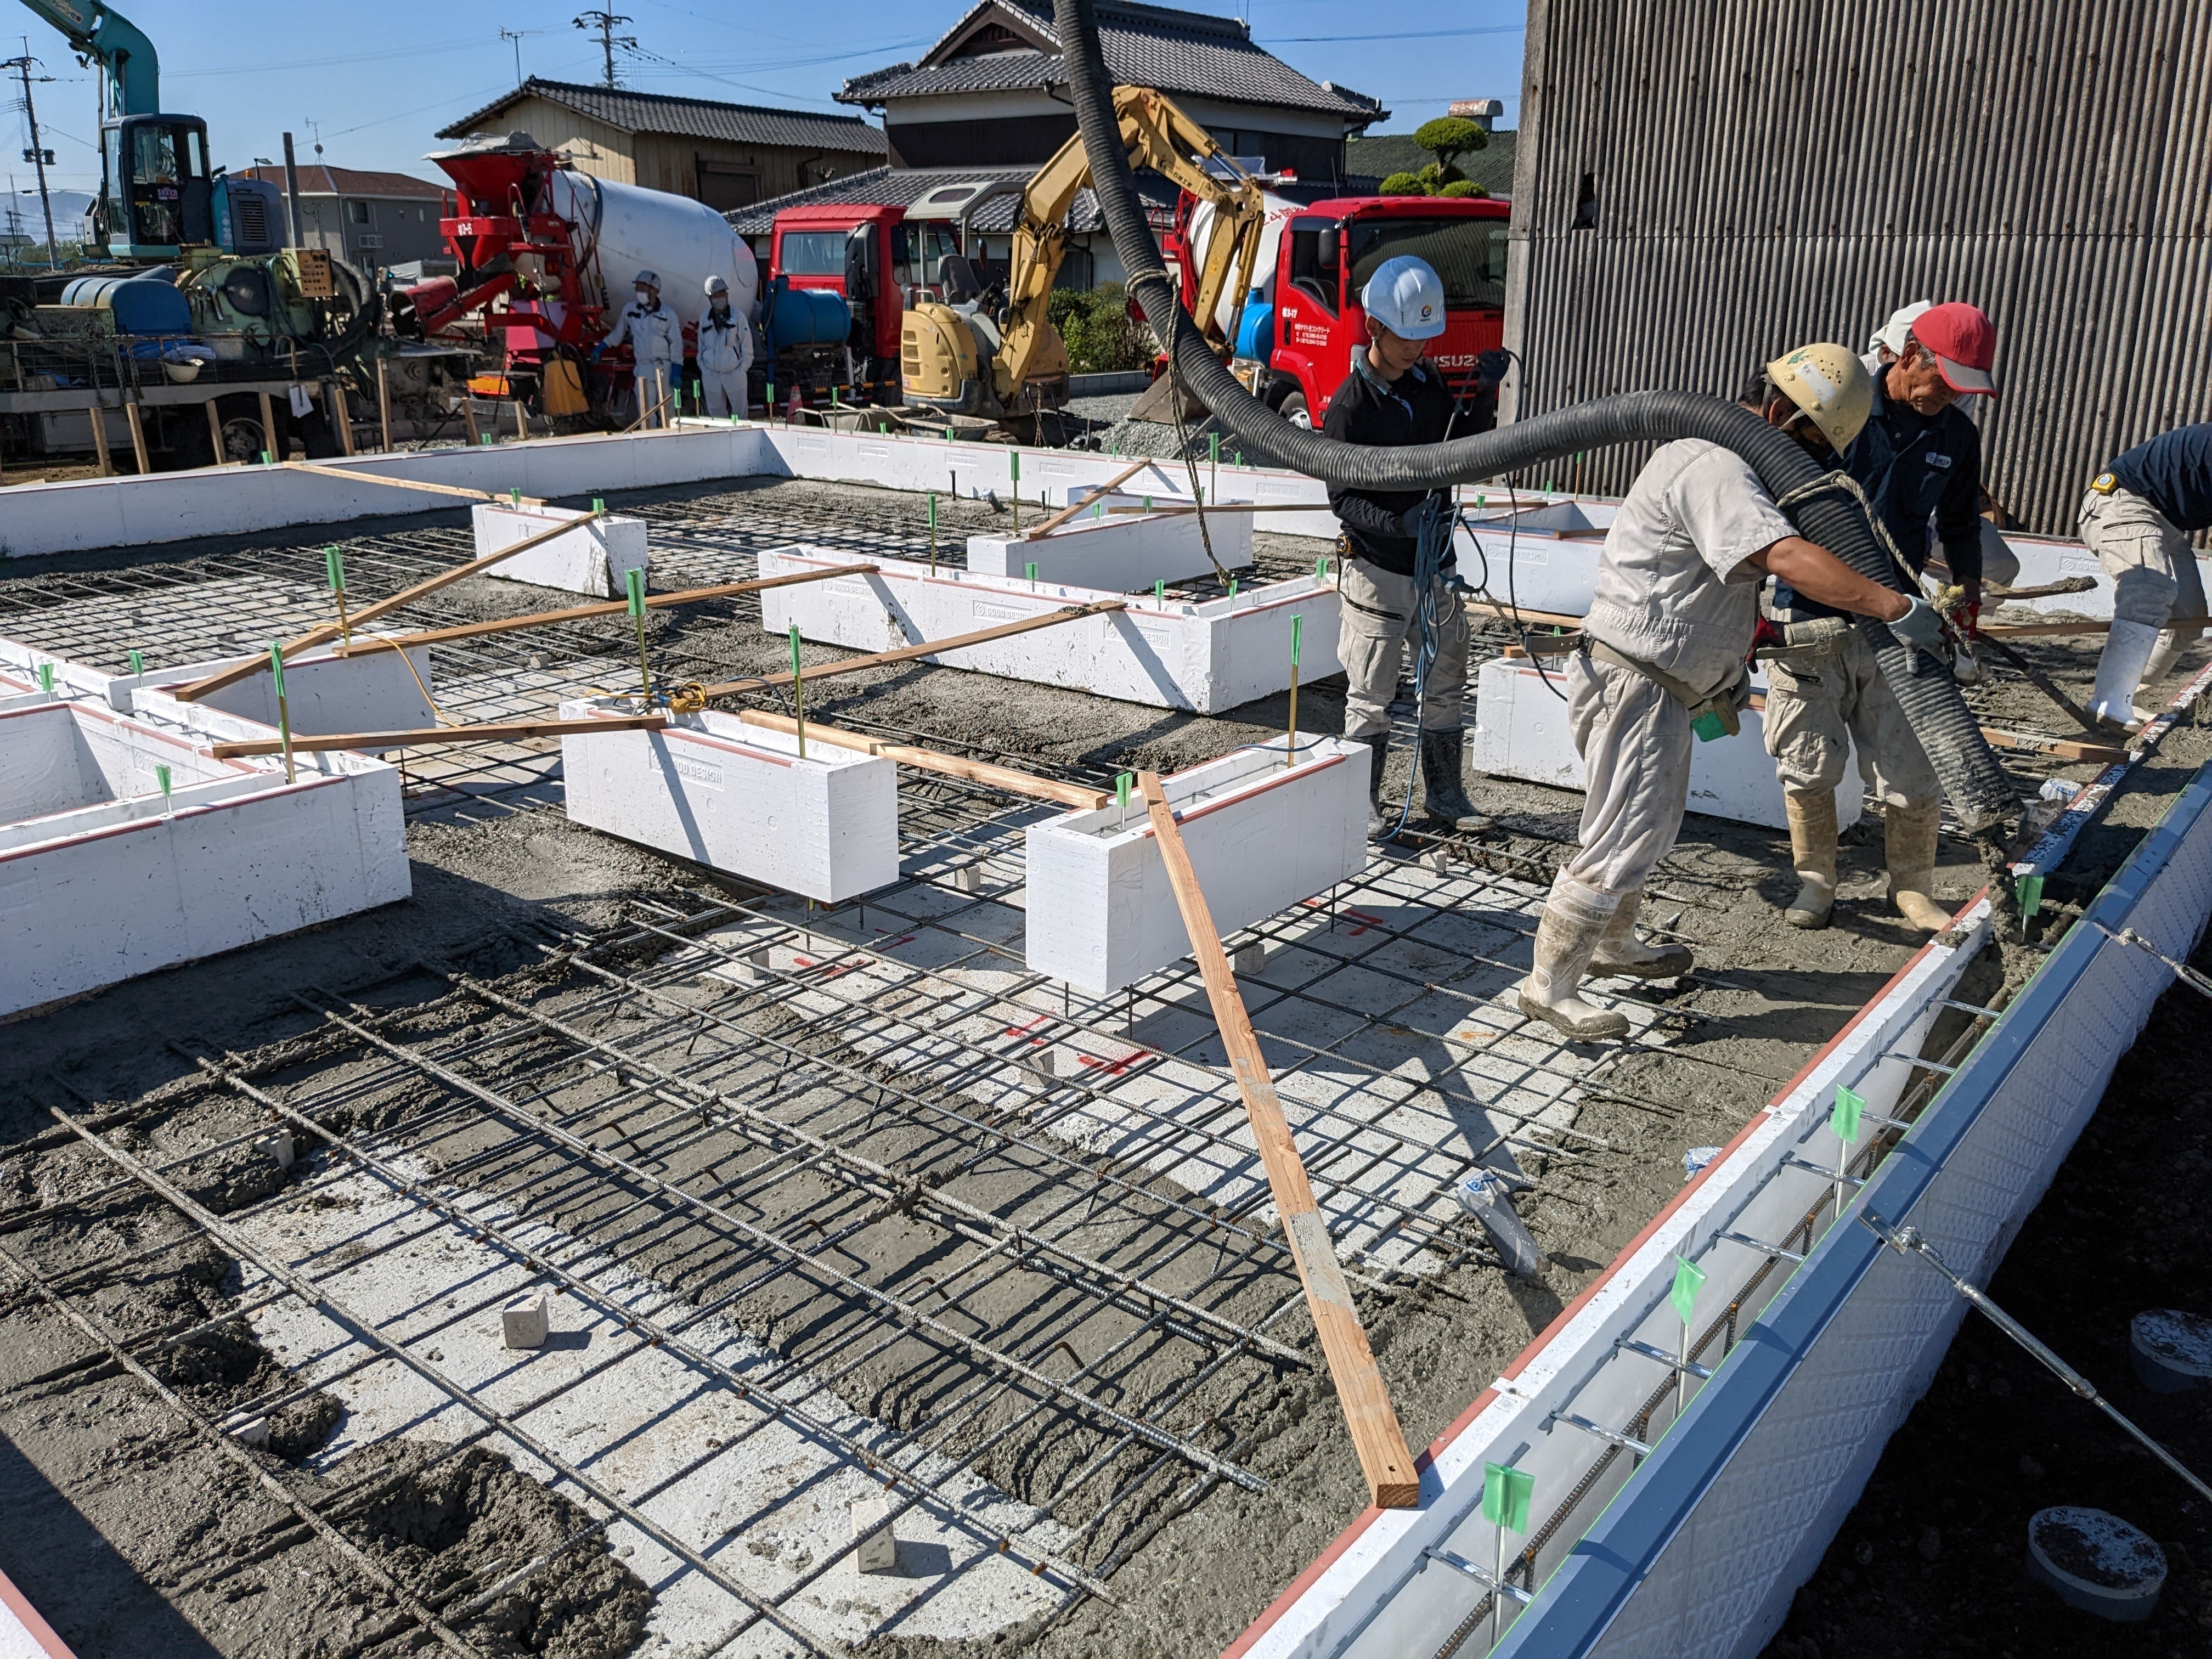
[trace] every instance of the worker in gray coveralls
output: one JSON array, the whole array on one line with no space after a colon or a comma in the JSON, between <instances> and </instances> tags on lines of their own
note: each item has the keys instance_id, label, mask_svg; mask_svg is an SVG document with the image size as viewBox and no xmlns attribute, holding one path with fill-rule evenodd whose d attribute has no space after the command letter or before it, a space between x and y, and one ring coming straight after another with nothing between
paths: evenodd
<instances>
[{"instance_id":1,"label":"worker in gray coveralls","mask_svg":"<svg viewBox=\"0 0 2212 1659\"><path fill-rule=\"evenodd\" d=\"M1674 977L1694 966L1686 948L1650 946L1633 929L1647 876L1676 842L1686 804L1692 741L1732 730L1748 690L1747 659L1756 626L1759 584L1769 574L1829 606L1885 620L1901 641L1930 649L1941 640L1940 618L1923 600L1876 584L1799 536L1742 457L1713 442L1687 438L1662 446L1641 471L1605 538L1583 647L1567 666L1570 728L1588 773L1577 849L1556 874L1535 934L1533 971L1517 988L1518 1010L1577 1041L1620 1039L1628 1032L1624 1015L1582 1001L1577 992L1585 972L1645 978ZM1827 463L1858 435L1872 401L1866 369L1841 345L1804 346L1768 364L1747 405Z\"/></svg>"}]
</instances>

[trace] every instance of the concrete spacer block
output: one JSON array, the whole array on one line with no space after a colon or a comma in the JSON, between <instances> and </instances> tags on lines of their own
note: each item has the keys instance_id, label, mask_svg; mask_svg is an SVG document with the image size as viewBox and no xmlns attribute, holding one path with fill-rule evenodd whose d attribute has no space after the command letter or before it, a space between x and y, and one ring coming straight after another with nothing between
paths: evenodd
<instances>
[{"instance_id":1,"label":"concrete spacer block","mask_svg":"<svg viewBox=\"0 0 2212 1659\"><path fill-rule=\"evenodd\" d=\"M289 1169L295 1161L295 1142L289 1127L281 1127L253 1142L255 1149L269 1158L281 1169Z\"/></svg>"},{"instance_id":2,"label":"concrete spacer block","mask_svg":"<svg viewBox=\"0 0 2212 1659\"><path fill-rule=\"evenodd\" d=\"M548 1297L542 1290L515 1298L501 1309L503 1345L511 1349L533 1349L544 1346L549 1334Z\"/></svg>"},{"instance_id":3,"label":"concrete spacer block","mask_svg":"<svg viewBox=\"0 0 2212 1659\"><path fill-rule=\"evenodd\" d=\"M1336 738L1300 732L1296 766L1286 766L1283 738L1244 748L1163 780L1215 927L1225 933L1242 929L1322 893L1366 866L1366 749ZM1026 832L1025 916L1027 965L1096 995L1121 989L1189 954L1190 943L1142 799L1133 798L1127 805L1073 811L1036 824Z\"/></svg>"},{"instance_id":4,"label":"concrete spacer block","mask_svg":"<svg viewBox=\"0 0 2212 1659\"><path fill-rule=\"evenodd\" d=\"M983 884L983 871L981 864L969 864L958 867L952 874L953 884L957 890L969 893L980 892Z\"/></svg>"},{"instance_id":5,"label":"concrete spacer block","mask_svg":"<svg viewBox=\"0 0 2212 1659\"><path fill-rule=\"evenodd\" d=\"M641 520L616 514L542 544L487 571L490 576L604 598L623 595L628 568L647 566L646 523ZM549 507L510 507L479 503L471 508L477 555L480 556L540 533L562 521L587 516L577 510Z\"/></svg>"},{"instance_id":6,"label":"concrete spacer block","mask_svg":"<svg viewBox=\"0 0 2212 1659\"><path fill-rule=\"evenodd\" d=\"M1240 945L1232 955L1233 972L1241 977L1257 975L1265 965L1267 948L1263 942L1253 941Z\"/></svg>"},{"instance_id":7,"label":"concrete spacer block","mask_svg":"<svg viewBox=\"0 0 2212 1659\"><path fill-rule=\"evenodd\" d=\"M890 1519L896 1502L887 1495L858 1500L851 1505L853 1532L856 1541L855 1563L860 1572L890 1575L898 1571L896 1545Z\"/></svg>"}]
</instances>

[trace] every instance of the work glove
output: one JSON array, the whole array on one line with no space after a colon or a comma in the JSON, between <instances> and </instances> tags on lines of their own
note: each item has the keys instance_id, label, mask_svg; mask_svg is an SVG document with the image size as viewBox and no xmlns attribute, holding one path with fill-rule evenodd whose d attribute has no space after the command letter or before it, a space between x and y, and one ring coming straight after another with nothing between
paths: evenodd
<instances>
[{"instance_id":1,"label":"work glove","mask_svg":"<svg viewBox=\"0 0 2212 1659\"><path fill-rule=\"evenodd\" d=\"M1417 540L1425 532L1437 510L1437 505L1434 497L1431 495L1400 516L1401 533L1408 538Z\"/></svg>"},{"instance_id":2,"label":"work glove","mask_svg":"<svg viewBox=\"0 0 2212 1659\"><path fill-rule=\"evenodd\" d=\"M1918 595L1907 595L1909 608L1905 615L1887 623L1890 631L1900 641L1910 646L1932 653L1938 649L1942 640L1942 619L1940 614Z\"/></svg>"},{"instance_id":3,"label":"work glove","mask_svg":"<svg viewBox=\"0 0 2212 1659\"><path fill-rule=\"evenodd\" d=\"M1510 359L1506 352L1498 349L1492 349L1478 355L1475 361L1475 377L1478 386L1494 388L1500 385L1510 369Z\"/></svg>"}]
</instances>

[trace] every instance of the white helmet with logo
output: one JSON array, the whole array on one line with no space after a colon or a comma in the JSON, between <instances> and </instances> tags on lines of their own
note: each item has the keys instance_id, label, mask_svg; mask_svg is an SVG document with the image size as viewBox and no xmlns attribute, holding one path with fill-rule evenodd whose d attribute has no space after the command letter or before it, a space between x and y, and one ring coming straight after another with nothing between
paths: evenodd
<instances>
[{"instance_id":1,"label":"white helmet with logo","mask_svg":"<svg viewBox=\"0 0 2212 1659\"><path fill-rule=\"evenodd\" d=\"M1442 282L1430 264L1414 256L1401 256L1386 260L1376 269L1362 292L1361 303L1367 314L1395 334L1409 340L1426 340L1442 336L1447 325Z\"/></svg>"}]
</instances>

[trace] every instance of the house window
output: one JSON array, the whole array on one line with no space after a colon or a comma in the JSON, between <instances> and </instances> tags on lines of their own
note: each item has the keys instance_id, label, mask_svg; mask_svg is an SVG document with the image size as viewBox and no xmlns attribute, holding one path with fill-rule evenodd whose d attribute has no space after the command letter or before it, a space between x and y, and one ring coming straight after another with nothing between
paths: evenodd
<instances>
[{"instance_id":1,"label":"house window","mask_svg":"<svg viewBox=\"0 0 2212 1659\"><path fill-rule=\"evenodd\" d=\"M362 200L349 200L346 204L348 222L358 226L366 226L373 223L371 204Z\"/></svg>"}]
</instances>

